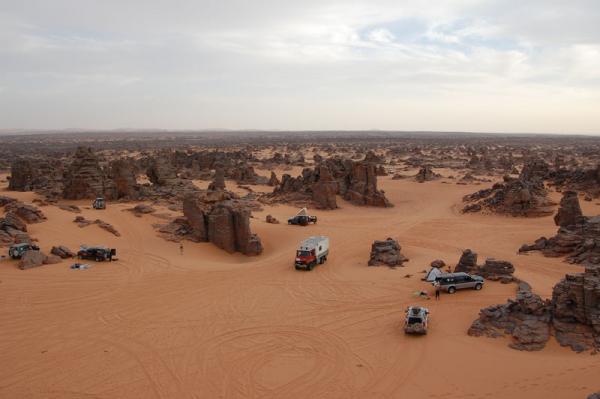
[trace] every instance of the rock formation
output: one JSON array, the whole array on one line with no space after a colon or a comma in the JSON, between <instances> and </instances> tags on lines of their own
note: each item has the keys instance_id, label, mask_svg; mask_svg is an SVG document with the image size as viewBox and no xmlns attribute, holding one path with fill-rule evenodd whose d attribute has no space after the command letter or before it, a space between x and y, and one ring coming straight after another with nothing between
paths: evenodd
<instances>
[{"instance_id":1,"label":"rock formation","mask_svg":"<svg viewBox=\"0 0 600 399\"><path fill-rule=\"evenodd\" d=\"M48 219L46 217L40 209L32 205L25 204L19 201L15 201L10 203L5 206L6 211L10 211L23 220L28 224L39 223Z\"/></svg>"},{"instance_id":2,"label":"rock formation","mask_svg":"<svg viewBox=\"0 0 600 399\"><path fill-rule=\"evenodd\" d=\"M513 339L512 348L523 350L538 350L543 348L552 333L562 346L567 346L578 352L591 349L600 350L600 269L596 266L587 266L584 273L569 274L554 287L551 301L544 301L537 295L533 294L527 284L519 284L516 301L510 299L506 305L494 305L481 310L479 319L474 322L469 330L469 335L497 337L509 334Z\"/></svg>"},{"instance_id":3,"label":"rock formation","mask_svg":"<svg viewBox=\"0 0 600 399\"><path fill-rule=\"evenodd\" d=\"M45 194L56 195L62 191L63 166L61 160L43 158L39 159L27 158L18 158L11 163L11 174L9 182L9 190L16 191L32 191L41 192Z\"/></svg>"},{"instance_id":4,"label":"rock formation","mask_svg":"<svg viewBox=\"0 0 600 399\"><path fill-rule=\"evenodd\" d=\"M377 189L377 177L375 171L375 164L364 162L357 162L352 164L351 172L347 178L347 190L343 195L346 200L358 205L364 205L380 207L390 207L391 205L385 196L384 192Z\"/></svg>"},{"instance_id":5,"label":"rock formation","mask_svg":"<svg viewBox=\"0 0 600 399\"><path fill-rule=\"evenodd\" d=\"M401 247L397 241L391 238L381 241L377 240L372 244L370 258L368 265L373 266L385 265L393 267L398 266L402 266L403 263L409 260L401 254Z\"/></svg>"},{"instance_id":6,"label":"rock formation","mask_svg":"<svg viewBox=\"0 0 600 399\"><path fill-rule=\"evenodd\" d=\"M266 223L273 224L279 224L280 222L276 218L269 214L268 214L265 219Z\"/></svg>"},{"instance_id":7,"label":"rock formation","mask_svg":"<svg viewBox=\"0 0 600 399\"><path fill-rule=\"evenodd\" d=\"M280 183L269 197L273 201L282 201L304 206L310 203L320 209L335 209L337 205L335 197L337 193L347 200L357 205L362 205L386 207L392 206L387 199L383 191L377 189L377 177L375 171L375 164L368 162L355 162L351 160L335 158L329 158L318 165L313 169L305 168L300 176L293 178L288 174L284 174Z\"/></svg>"},{"instance_id":8,"label":"rock formation","mask_svg":"<svg viewBox=\"0 0 600 399\"><path fill-rule=\"evenodd\" d=\"M478 265L477 262L478 254L469 249L464 250L454 271L457 272L462 272L479 275L487 279L494 281L499 280L504 283L515 281L513 276L515 269L511 262L490 258L486 259L483 265Z\"/></svg>"},{"instance_id":9,"label":"rock formation","mask_svg":"<svg viewBox=\"0 0 600 399\"><path fill-rule=\"evenodd\" d=\"M223 168L219 168L215 170L215 175L213 181L209 184L208 189L209 190L213 191L220 190L225 190L226 186L225 181L225 174Z\"/></svg>"},{"instance_id":10,"label":"rock formation","mask_svg":"<svg viewBox=\"0 0 600 399\"><path fill-rule=\"evenodd\" d=\"M149 161L149 165L146 173L151 183L155 185L162 186L172 184L177 180L177 176L176 171L169 161L169 158L164 156L166 154L158 154L153 158Z\"/></svg>"},{"instance_id":11,"label":"rock formation","mask_svg":"<svg viewBox=\"0 0 600 399\"><path fill-rule=\"evenodd\" d=\"M112 198L106 190L108 182L96 156L89 147L79 147L75 153L71 162L65 171L63 195L63 198L72 200L87 199L92 199L98 197L103 197Z\"/></svg>"},{"instance_id":12,"label":"rock formation","mask_svg":"<svg viewBox=\"0 0 600 399\"><path fill-rule=\"evenodd\" d=\"M524 244L519 250L520 253L538 250L544 255L550 257L566 257L570 263L582 263L600 265L600 216L592 217L579 216L580 210L577 198L569 194L566 194L567 200L561 202L562 206L555 220L559 226L557 234L550 238L542 237L538 239L532 245Z\"/></svg>"},{"instance_id":13,"label":"rock formation","mask_svg":"<svg viewBox=\"0 0 600 399\"><path fill-rule=\"evenodd\" d=\"M109 181L105 182L105 197L112 199L119 199L124 198L132 200L140 197L140 188L137 183L136 174L136 169L134 163L128 159L117 159L109 163Z\"/></svg>"},{"instance_id":14,"label":"rock formation","mask_svg":"<svg viewBox=\"0 0 600 399\"><path fill-rule=\"evenodd\" d=\"M543 300L537 295L532 293L529 287L521 284L515 300L508 300L507 304L490 306L481 310L479 318L475 320L469 329L468 334L472 336L486 336L494 338L503 336L507 334L513 338L509 346L514 349L531 351L543 349L550 336L551 311L549 302Z\"/></svg>"},{"instance_id":15,"label":"rock formation","mask_svg":"<svg viewBox=\"0 0 600 399\"><path fill-rule=\"evenodd\" d=\"M495 183L492 188L481 190L475 193L465 196L462 201L468 203L463 209L463 213L472 212L477 212L485 209L492 212L514 216L545 216L551 214L553 203L548 199L546 190L542 182L536 181L528 181L519 179L515 179L505 176L503 183Z\"/></svg>"},{"instance_id":16,"label":"rock formation","mask_svg":"<svg viewBox=\"0 0 600 399\"><path fill-rule=\"evenodd\" d=\"M318 180L312 185L312 198L315 203L317 208L324 209L336 209L337 207L336 194L338 190L338 186L329 169L325 165L320 165L318 168Z\"/></svg>"},{"instance_id":17,"label":"rock formation","mask_svg":"<svg viewBox=\"0 0 600 399\"><path fill-rule=\"evenodd\" d=\"M442 176L432 171L434 170L429 165L425 165L420 168L416 176L415 175L415 180L420 183L423 183L427 181L431 181L439 179Z\"/></svg>"},{"instance_id":18,"label":"rock formation","mask_svg":"<svg viewBox=\"0 0 600 399\"><path fill-rule=\"evenodd\" d=\"M477 263L477 259L478 255L470 249L467 249L463 251L458 263L455 267L455 272L460 272L473 273L478 269Z\"/></svg>"},{"instance_id":19,"label":"rock formation","mask_svg":"<svg viewBox=\"0 0 600 399\"><path fill-rule=\"evenodd\" d=\"M61 245L57 246L53 246L50 252L51 254L59 257L63 259L70 258L77 256L75 252L71 251L68 247Z\"/></svg>"},{"instance_id":20,"label":"rock formation","mask_svg":"<svg viewBox=\"0 0 600 399\"><path fill-rule=\"evenodd\" d=\"M570 191L563 192L563 196L560 202L560 207L554 217L555 224L558 226L565 227L576 225L582 222L582 213L579 202L578 197L576 192Z\"/></svg>"},{"instance_id":21,"label":"rock formation","mask_svg":"<svg viewBox=\"0 0 600 399\"><path fill-rule=\"evenodd\" d=\"M221 192L219 196L206 196L190 195L185 198L183 206L184 218L172 223L167 227L163 227L161 233L171 232L182 237L186 237L198 242L207 241L231 253L238 252L248 255L259 255L262 251L262 245L259 237L250 231L250 210L230 198L226 192Z\"/></svg>"},{"instance_id":22,"label":"rock formation","mask_svg":"<svg viewBox=\"0 0 600 399\"><path fill-rule=\"evenodd\" d=\"M60 263L61 260L62 259L54 255L45 255L43 252L35 250L31 250L25 252L22 256L19 265L20 270L24 270L44 265Z\"/></svg>"},{"instance_id":23,"label":"rock formation","mask_svg":"<svg viewBox=\"0 0 600 399\"><path fill-rule=\"evenodd\" d=\"M274 187L279 185L280 183L280 182L276 175L274 171L271 171L270 177L268 183L269 186L273 186Z\"/></svg>"}]
</instances>

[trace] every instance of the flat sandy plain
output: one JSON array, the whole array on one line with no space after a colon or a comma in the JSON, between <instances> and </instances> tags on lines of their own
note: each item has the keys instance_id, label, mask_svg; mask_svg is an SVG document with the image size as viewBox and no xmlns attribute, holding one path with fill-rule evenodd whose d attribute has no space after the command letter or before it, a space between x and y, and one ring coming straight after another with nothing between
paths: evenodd
<instances>
[{"instance_id":1,"label":"flat sandy plain","mask_svg":"<svg viewBox=\"0 0 600 399\"><path fill-rule=\"evenodd\" d=\"M489 282L481 292L465 291L453 295L443 294L439 302L414 297L415 291L432 288L420 280L431 261L439 258L454 266L465 247L478 252L481 262L489 256L514 262L517 276L529 282L537 293L550 297L552 286L568 272L578 272L581 268L536 254L517 256L519 245L556 231L551 217L526 219L458 213L461 197L485 186L446 184L441 181L422 183L381 177L379 184L395 207L387 209L356 207L340 199L341 210L316 212L320 223L307 227L287 226L284 221L297 210L289 206L274 206L255 213L251 228L261 236L265 251L260 257L232 256L208 243L185 243L182 256L177 243L168 242L157 236L151 224L165 222L152 214L139 218L124 210L133 204L109 204L107 211L90 210L88 201L70 202L82 206L85 218L100 218L114 225L123 236L117 238L93 225L82 229L72 222L75 215L50 205L42 208L49 220L28 227L47 253L52 245L64 244L75 250L81 244L99 244L117 248L119 261L96 264L90 270L70 271L71 260L22 272L15 261L0 260L0 398L540 398L583 398L600 389L600 357L560 347L553 339L542 352L521 352L508 348L508 339L470 338L466 332L481 308L514 297L515 285ZM311 272L295 272L292 263L297 242L310 235L329 235L332 247L328 262ZM402 268L366 267L373 239L397 238L410 261ZM405 306L426 304L431 312L430 334L423 337L405 336L401 328ZM583 201L584 214L599 214L600 206ZM31 202L34 193L1 192ZM275 225L263 222L268 212L284 223Z\"/></svg>"}]
</instances>

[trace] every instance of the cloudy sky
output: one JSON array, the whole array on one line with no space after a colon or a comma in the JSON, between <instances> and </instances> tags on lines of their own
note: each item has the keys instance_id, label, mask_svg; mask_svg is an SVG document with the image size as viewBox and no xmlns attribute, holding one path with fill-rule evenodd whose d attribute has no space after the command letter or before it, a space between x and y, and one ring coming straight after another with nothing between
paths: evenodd
<instances>
[{"instance_id":1,"label":"cloudy sky","mask_svg":"<svg viewBox=\"0 0 600 399\"><path fill-rule=\"evenodd\" d=\"M600 133L600 0L438 0L434 1L374 0L339 1L333 0L178 0L0 0L0 128L145 128L352 129Z\"/></svg>"}]
</instances>

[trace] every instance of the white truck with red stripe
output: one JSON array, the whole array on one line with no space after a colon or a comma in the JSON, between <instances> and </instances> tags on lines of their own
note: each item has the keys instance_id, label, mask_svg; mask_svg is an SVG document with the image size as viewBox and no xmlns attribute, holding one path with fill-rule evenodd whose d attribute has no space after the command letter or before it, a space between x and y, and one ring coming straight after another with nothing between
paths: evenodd
<instances>
[{"instance_id":1,"label":"white truck with red stripe","mask_svg":"<svg viewBox=\"0 0 600 399\"><path fill-rule=\"evenodd\" d=\"M329 238L324 236L313 236L303 241L302 241L296 253L295 264L296 270L304 269L311 270L318 264L323 264L327 259L329 252Z\"/></svg>"}]
</instances>

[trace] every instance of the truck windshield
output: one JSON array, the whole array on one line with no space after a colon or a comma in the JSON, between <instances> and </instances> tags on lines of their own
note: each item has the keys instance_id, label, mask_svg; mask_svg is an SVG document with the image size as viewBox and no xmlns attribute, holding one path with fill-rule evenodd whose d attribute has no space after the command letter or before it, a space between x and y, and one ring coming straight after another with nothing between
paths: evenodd
<instances>
[{"instance_id":1,"label":"truck windshield","mask_svg":"<svg viewBox=\"0 0 600 399\"><path fill-rule=\"evenodd\" d=\"M304 251L301 250L297 251L297 256L300 257L306 257L311 255L310 251Z\"/></svg>"}]
</instances>

